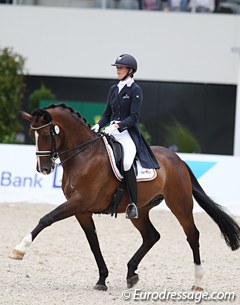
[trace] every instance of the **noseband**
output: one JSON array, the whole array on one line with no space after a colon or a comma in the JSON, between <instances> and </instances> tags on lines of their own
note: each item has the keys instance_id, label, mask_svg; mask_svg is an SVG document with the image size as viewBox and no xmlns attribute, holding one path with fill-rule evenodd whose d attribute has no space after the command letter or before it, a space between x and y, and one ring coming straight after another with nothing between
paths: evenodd
<instances>
[{"instance_id":1,"label":"noseband","mask_svg":"<svg viewBox=\"0 0 240 305\"><path fill-rule=\"evenodd\" d=\"M52 122L50 122L46 124L38 127L33 127L31 123L30 127L31 129L37 131L35 130L39 130L51 125L50 133L52 142L52 146L51 151L41 151L37 150L36 153L37 156L41 157L45 156L50 158L53 163L58 157L58 155L56 147L56 140L55 136L56 136Z\"/></svg>"}]
</instances>

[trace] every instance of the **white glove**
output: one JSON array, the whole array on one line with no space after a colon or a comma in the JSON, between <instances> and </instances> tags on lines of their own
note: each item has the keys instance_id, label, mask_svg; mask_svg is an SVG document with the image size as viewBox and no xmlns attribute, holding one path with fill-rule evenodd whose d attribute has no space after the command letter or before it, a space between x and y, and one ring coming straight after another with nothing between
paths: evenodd
<instances>
[{"instance_id":1,"label":"white glove","mask_svg":"<svg viewBox=\"0 0 240 305\"><path fill-rule=\"evenodd\" d=\"M113 125L109 125L109 126L105 128L104 133L108 134L109 135L110 135L118 128L114 125L116 124L111 124Z\"/></svg>"},{"instance_id":2,"label":"white glove","mask_svg":"<svg viewBox=\"0 0 240 305\"><path fill-rule=\"evenodd\" d=\"M90 129L97 133L98 132L100 127L99 124L96 124Z\"/></svg>"}]
</instances>

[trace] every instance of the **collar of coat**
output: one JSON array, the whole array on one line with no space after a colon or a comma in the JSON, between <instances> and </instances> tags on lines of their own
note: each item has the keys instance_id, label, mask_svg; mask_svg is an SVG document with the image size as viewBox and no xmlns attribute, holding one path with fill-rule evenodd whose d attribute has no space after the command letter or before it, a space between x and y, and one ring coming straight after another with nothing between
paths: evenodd
<instances>
[{"instance_id":1,"label":"collar of coat","mask_svg":"<svg viewBox=\"0 0 240 305\"><path fill-rule=\"evenodd\" d=\"M131 86L134 82L133 78L129 77L129 78L123 81L120 81L117 86L118 86L119 90L119 93L126 84L128 86L126 87L131 87Z\"/></svg>"}]
</instances>

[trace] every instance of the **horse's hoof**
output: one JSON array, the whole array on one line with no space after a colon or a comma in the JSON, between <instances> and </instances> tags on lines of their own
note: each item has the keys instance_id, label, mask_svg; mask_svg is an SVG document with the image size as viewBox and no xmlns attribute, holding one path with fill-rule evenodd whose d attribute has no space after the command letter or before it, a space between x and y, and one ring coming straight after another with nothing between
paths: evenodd
<instances>
[{"instance_id":1,"label":"horse's hoof","mask_svg":"<svg viewBox=\"0 0 240 305\"><path fill-rule=\"evenodd\" d=\"M9 255L9 259L10 258L17 260L22 260L25 254L24 252L14 249Z\"/></svg>"},{"instance_id":2,"label":"horse's hoof","mask_svg":"<svg viewBox=\"0 0 240 305\"><path fill-rule=\"evenodd\" d=\"M95 290L103 291L107 291L108 287L106 285L100 284L96 284L94 287Z\"/></svg>"},{"instance_id":3,"label":"horse's hoof","mask_svg":"<svg viewBox=\"0 0 240 305\"><path fill-rule=\"evenodd\" d=\"M205 290L201 287L193 285L191 290L194 291L202 291Z\"/></svg>"},{"instance_id":4,"label":"horse's hoof","mask_svg":"<svg viewBox=\"0 0 240 305\"><path fill-rule=\"evenodd\" d=\"M131 288L138 283L139 279L139 277L137 274L133 276L132 277L127 279L127 288Z\"/></svg>"}]
</instances>

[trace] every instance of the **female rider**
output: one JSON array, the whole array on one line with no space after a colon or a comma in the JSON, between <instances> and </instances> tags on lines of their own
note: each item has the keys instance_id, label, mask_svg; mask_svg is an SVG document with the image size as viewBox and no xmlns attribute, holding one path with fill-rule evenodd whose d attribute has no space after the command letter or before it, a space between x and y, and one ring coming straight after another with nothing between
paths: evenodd
<instances>
[{"instance_id":1,"label":"female rider","mask_svg":"<svg viewBox=\"0 0 240 305\"><path fill-rule=\"evenodd\" d=\"M112 66L116 66L117 72L118 84L113 85L110 89L108 94L106 107L98 124L94 125L91 129L97 132L107 124L111 124L105 128L105 133L113 135L122 145L124 153L123 168L124 166L124 177L131 201L126 210L126 218L138 218L137 199L137 187L136 178L133 166L133 162L136 154L143 168L159 168L159 165L152 152L149 146L141 134L139 127L139 116L143 98L143 93L141 88L133 79L134 74L137 70L137 62L135 58L128 54L123 54L118 57Z\"/></svg>"}]
</instances>

